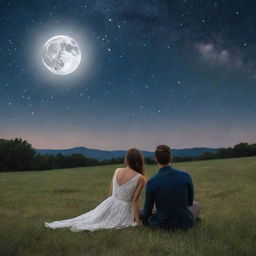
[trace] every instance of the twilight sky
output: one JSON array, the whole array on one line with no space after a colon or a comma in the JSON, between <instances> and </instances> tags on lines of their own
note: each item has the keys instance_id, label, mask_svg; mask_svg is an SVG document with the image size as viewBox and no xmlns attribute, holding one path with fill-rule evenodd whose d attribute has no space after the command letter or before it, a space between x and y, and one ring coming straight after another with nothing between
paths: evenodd
<instances>
[{"instance_id":1,"label":"twilight sky","mask_svg":"<svg viewBox=\"0 0 256 256\"><path fill-rule=\"evenodd\" d=\"M213 1L209 0L157 0L102 0L22 1L0 1L0 62L0 138L9 138L20 137L29 141L36 148L66 148L80 146L102 149L127 149L131 147L147 150L153 150L157 144L167 144L173 148L206 146L211 147L233 146L240 142L256 142L256 2L244 0ZM43 45L50 37L61 34L68 35L76 40L82 50L82 63L75 72L66 76L59 76L48 71L41 62Z\"/></svg>"}]
</instances>

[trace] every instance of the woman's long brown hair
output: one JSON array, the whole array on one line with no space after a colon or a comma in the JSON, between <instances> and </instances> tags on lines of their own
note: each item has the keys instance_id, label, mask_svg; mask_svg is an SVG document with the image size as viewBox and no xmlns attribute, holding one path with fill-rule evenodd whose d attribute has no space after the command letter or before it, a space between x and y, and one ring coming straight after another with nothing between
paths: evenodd
<instances>
[{"instance_id":1,"label":"woman's long brown hair","mask_svg":"<svg viewBox=\"0 0 256 256\"><path fill-rule=\"evenodd\" d=\"M138 149L134 148L132 148L128 150L125 157L125 164L127 164L130 168L143 175L144 175L144 161L143 157L141 153Z\"/></svg>"}]
</instances>

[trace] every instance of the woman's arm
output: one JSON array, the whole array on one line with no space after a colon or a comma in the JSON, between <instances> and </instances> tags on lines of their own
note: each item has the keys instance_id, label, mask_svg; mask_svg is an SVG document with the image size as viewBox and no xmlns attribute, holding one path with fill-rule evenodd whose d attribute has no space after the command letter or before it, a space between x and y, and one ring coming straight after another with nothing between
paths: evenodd
<instances>
[{"instance_id":1,"label":"woman's arm","mask_svg":"<svg viewBox=\"0 0 256 256\"><path fill-rule=\"evenodd\" d=\"M117 172L119 168L118 167L115 171L113 176L111 180L109 191L109 196L113 195L112 194L113 180L114 176L115 178L116 172Z\"/></svg>"},{"instance_id":2,"label":"woman's arm","mask_svg":"<svg viewBox=\"0 0 256 256\"><path fill-rule=\"evenodd\" d=\"M144 176L140 176L138 182L138 184L135 191L132 201L133 213L134 213L135 221L136 221L138 225L142 225L142 223L140 219L139 206L139 199L141 192L143 188L146 183L146 178Z\"/></svg>"},{"instance_id":3,"label":"woman's arm","mask_svg":"<svg viewBox=\"0 0 256 256\"><path fill-rule=\"evenodd\" d=\"M112 194L112 185L113 183L111 179L111 181L109 191L109 196L113 195Z\"/></svg>"}]
</instances>

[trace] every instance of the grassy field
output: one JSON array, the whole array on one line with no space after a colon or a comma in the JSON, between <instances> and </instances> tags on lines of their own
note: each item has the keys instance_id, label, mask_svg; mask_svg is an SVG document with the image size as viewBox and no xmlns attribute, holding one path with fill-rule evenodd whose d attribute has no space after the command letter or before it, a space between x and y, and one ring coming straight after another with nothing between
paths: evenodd
<instances>
[{"instance_id":1,"label":"grassy field","mask_svg":"<svg viewBox=\"0 0 256 256\"><path fill-rule=\"evenodd\" d=\"M107 197L110 180L114 171L117 166L92 167L34 172L0 173L0 256L19 255L34 256L45 255L49 256L60 255L76 256L85 255L105 256L146 255L170 255L175 256L192 255L199 256L204 255L211 256L256 256L256 157L223 160L213 160L173 164L177 168L182 169L190 172L194 182L196 193L196 199L203 205L202 220L195 228L188 231L169 232L153 231L147 228L131 228L120 230L114 230L91 232L86 231L74 233L66 229L51 230L44 227L43 222L74 217L90 210L96 206ZM147 166L147 174L149 178L157 171L156 166Z\"/></svg>"}]
</instances>

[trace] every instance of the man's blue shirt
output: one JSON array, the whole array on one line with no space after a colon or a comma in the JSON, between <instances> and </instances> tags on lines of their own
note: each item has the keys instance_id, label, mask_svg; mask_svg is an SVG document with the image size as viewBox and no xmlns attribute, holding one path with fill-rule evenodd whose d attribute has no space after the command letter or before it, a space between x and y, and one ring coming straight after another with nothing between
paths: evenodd
<instances>
[{"instance_id":1,"label":"man's blue shirt","mask_svg":"<svg viewBox=\"0 0 256 256\"><path fill-rule=\"evenodd\" d=\"M142 219L143 223L153 227L157 227L171 229L187 229L192 227L194 222L193 219L193 215L187 207L193 205L194 196L194 192L192 180L189 174L183 171L175 169L168 165L162 168L160 168L159 172L148 181L146 187L145 203L144 208L142 212ZM157 211L152 218L152 210L155 203Z\"/></svg>"}]
</instances>

